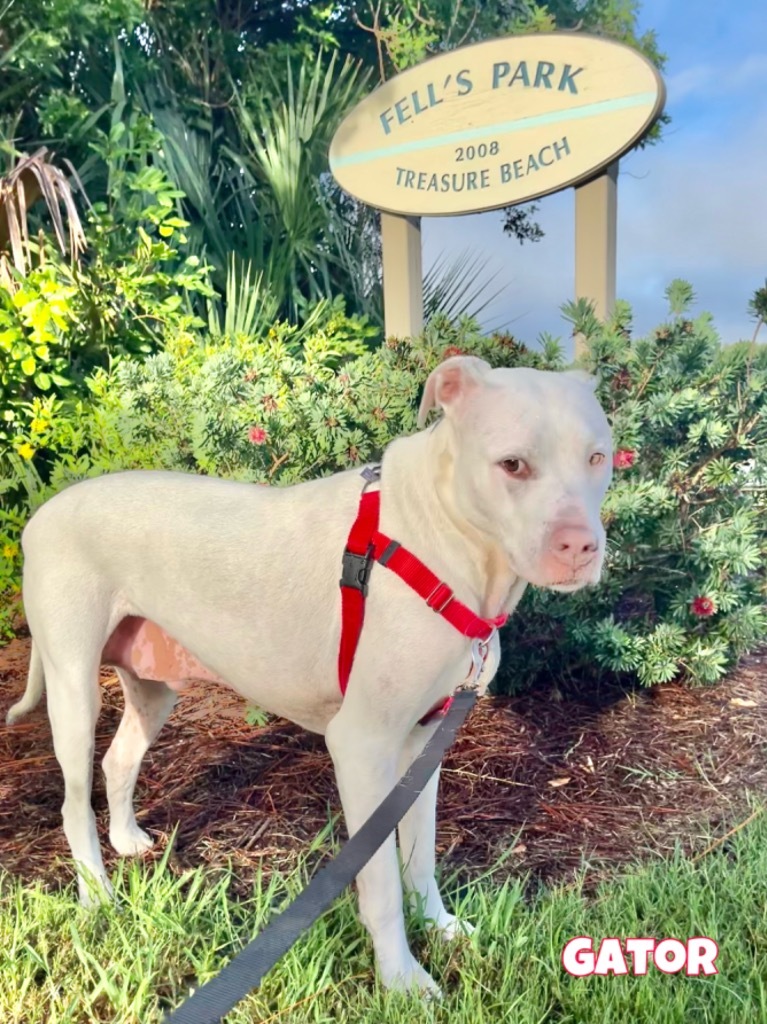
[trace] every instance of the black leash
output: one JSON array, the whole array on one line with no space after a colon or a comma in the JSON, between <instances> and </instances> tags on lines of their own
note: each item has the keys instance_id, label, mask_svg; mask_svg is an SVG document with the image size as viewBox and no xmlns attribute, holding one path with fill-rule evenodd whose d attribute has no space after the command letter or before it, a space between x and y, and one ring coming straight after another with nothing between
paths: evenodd
<instances>
[{"instance_id":1,"label":"black leash","mask_svg":"<svg viewBox=\"0 0 767 1024\"><path fill-rule=\"evenodd\" d=\"M271 921L212 979L200 987L180 1006L165 1017L164 1024L215 1024L261 982L264 976L302 935L333 903L377 851L418 797L434 773L464 720L476 701L474 690L458 690L447 714L421 754L367 821L342 848L336 857L313 877L310 883L287 908Z\"/></svg>"}]
</instances>

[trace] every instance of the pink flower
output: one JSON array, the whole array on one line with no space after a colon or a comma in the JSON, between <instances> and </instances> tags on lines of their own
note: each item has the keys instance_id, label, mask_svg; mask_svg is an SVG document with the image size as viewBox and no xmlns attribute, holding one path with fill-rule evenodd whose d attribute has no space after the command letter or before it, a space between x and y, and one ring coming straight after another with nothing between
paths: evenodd
<instances>
[{"instance_id":1,"label":"pink flower","mask_svg":"<svg viewBox=\"0 0 767 1024\"><path fill-rule=\"evenodd\" d=\"M258 445L264 444L266 440L267 436L265 429L258 426L252 426L249 431L248 438L251 443Z\"/></svg>"},{"instance_id":2,"label":"pink flower","mask_svg":"<svg viewBox=\"0 0 767 1024\"><path fill-rule=\"evenodd\" d=\"M444 350L443 355L443 361L451 357L465 355L465 352L454 345L450 345Z\"/></svg>"},{"instance_id":3,"label":"pink flower","mask_svg":"<svg viewBox=\"0 0 767 1024\"><path fill-rule=\"evenodd\" d=\"M634 463L636 455L636 451L632 450L620 450L615 452L613 458L613 467L619 469L627 468L631 467Z\"/></svg>"},{"instance_id":4,"label":"pink flower","mask_svg":"<svg viewBox=\"0 0 767 1024\"><path fill-rule=\"evenodd\" d=\"M702 617L706 617L715 614L716 610L714 602L710 597L702 596L695 598L691 604L691 610L693 614Z\"/></svg>"}]
</instances>

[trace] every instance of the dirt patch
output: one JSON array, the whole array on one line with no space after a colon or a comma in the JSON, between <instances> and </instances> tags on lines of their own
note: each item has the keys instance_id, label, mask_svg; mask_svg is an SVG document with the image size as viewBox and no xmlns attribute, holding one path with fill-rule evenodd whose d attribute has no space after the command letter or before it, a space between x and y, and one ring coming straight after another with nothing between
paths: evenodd
<instances>
[{"instance_id":1,"label":"dirt patch","mask_svg":"<svg viewBox=\"0 0 767 1024\"><path fill-rule=\"evenodd\" d=\"M563 880L584 865L592 883L611 867L644 854L665 855L680 841L687 850L702 849L707 825L721 834L748 815L747 795L767 793L767 650L748 657L721 685L700 691L671 684L634 692L610 686L563 693L542 690L515 698L488 697L479 702L445 762L438 809L438 849L443 863L474 875L511 850L500 873L531 871L534 879ZM172 864L178 868L204 863L214 868L231 861L244 881L257 864L269 871L289 867L341 807L324 741L281 719L259 728L246 724L244 702L224 688L210 685L186 692L144 762L137 789L138 822L159 840L149 858L160 856L176 823L180 823ZM43 703L15 727L0 726L0 865L27 880L43 879L55 887L73 878L59 813L64 791ZM0 713L24 692L30 640L24 635L0 650ZM97 734L97 758L103 757L119 720L123 704L116 676L103 671L104 703ZM95 770L94 801L108 869L117 860L106 840L106 802L101 771Z\"/></svg>"}]
</instances>

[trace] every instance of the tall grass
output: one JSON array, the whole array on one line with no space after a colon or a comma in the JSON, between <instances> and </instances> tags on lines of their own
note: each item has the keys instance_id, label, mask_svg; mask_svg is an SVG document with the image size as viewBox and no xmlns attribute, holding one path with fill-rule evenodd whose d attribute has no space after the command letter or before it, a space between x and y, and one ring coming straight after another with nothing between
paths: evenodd
<instances>
[{"instance_id":1,"label":"tall grass","mask_svg":"<svg viewBox=\"0 0 767 1024\"><path fill-rule=\"evenodd\" d=\"M446 991L442 1003L432 1004L382 991L374 981L369 940L358 922L351 893L338 902L268 975L262 988L228 1016L228 1024L282 1021L298 1024L339 1020L370 1024L433 1022L449 1024L646 1022L673 1024L696 1021L726 1024L767 1019L767 816L763 815L695 863L679 854L669 861L640 866L611 878L589 898L580 883L527 895L525 880L511 875L501 884L480 880L462 888L457 910L478 926L474 937L445 945L426 933L422 921L410 920L414 950ZM182 999L189 986L211 977L262 924L306 883L303 866L287 877L255 875L252 898L238 902L231 897L231 874L195 871L174 877L164 861L156 866L126 864L116 879L118 906L88 913L76 905L71 891L55 895L0 875L0 1019L5 1024L151 1023ZM573 978L564 973L559 959L565 942L576 935L604 936L711 937L719 942L718 976L663 975L652 968L647 976Z\"/></svg>"}]
</instances>

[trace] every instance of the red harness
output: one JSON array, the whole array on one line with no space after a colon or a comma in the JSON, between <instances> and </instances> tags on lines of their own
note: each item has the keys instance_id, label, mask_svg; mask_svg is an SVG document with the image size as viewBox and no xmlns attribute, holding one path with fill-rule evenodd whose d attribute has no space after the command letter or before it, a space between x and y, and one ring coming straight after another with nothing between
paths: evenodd
<instances>
[{"instance_id":1,"label":"red harness","mask_svg":"<svg viewBox=\"0 0 767 1024\"><path fill-rule=\"evenodd\" d=\"M346 691L364 619L368 583L373 562L377 562L392 571L421 596L432 610L444 618L463 635L486 645L497 628L507 621L507 614L488 619L482 618L455 598L452 590L424 565L418 558L378 530L380 502L380 491L367 492L363 489L357 517L351 529L343 556L340 585L342 598L342 628L338 661L339 686L343 695ZM434 714L445 714L452 703L451 696L421 719L421 724L426 724ZM367 469L362 474L369 483L377 479L377 472Z\"/></svg>"}]
</instances>

